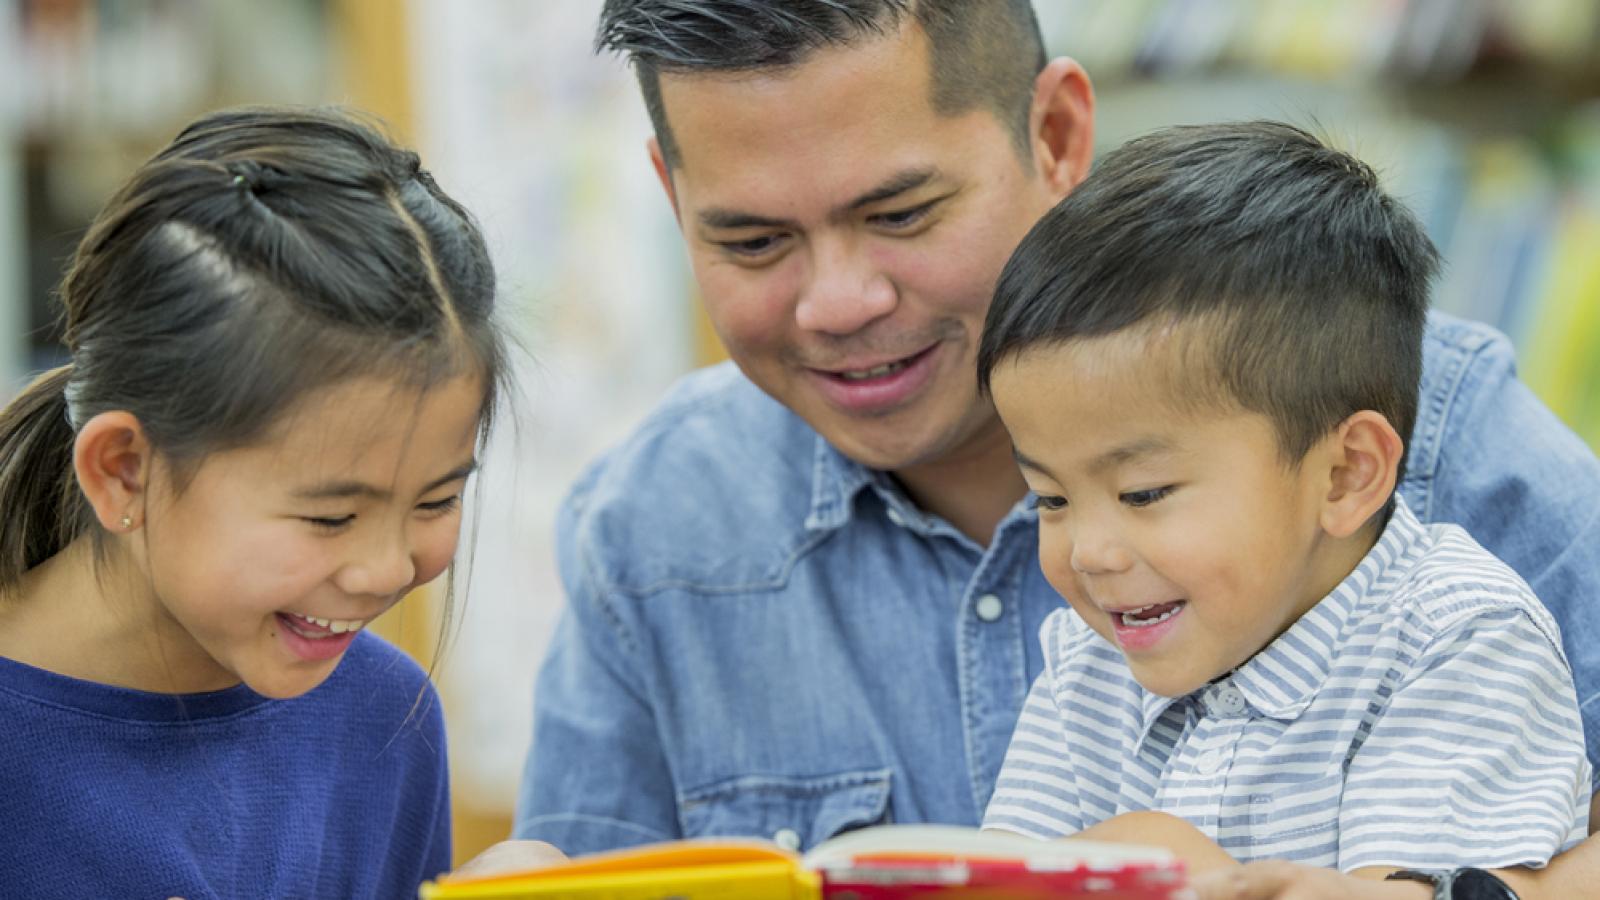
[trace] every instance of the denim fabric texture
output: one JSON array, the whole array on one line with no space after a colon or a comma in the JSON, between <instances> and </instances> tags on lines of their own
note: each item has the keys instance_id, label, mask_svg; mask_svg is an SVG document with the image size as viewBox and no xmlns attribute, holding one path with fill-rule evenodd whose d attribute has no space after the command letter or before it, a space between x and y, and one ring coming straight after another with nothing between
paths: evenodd
<instances>
[{"instance_id":1,"label":"denim fabric texture","mask_svg":"<svg viewBox=\"0 0 1600 900\"><path fill-rule=\"evenodd\" d=\"M1044 666L1037 633L1045 617L1063 604L1038 569L1036 514L1019 501L984 548L915 506L887 474L868 470L839 454L802 421L724 364L687 376L630 438L598 460L575 485L560 511L557 553L569 603L538 678L533 738L519 800L515 833L579 853L689 836L754 835L805 849L842 831L885 821L979 824L1030 685ZM1517 380L1510 342L1487 327L1435 313L1425 340L1422 400L1401 494L1423 522L1456 522L1525 577L1560 624L1577 685L1591 761L1600 758L1600 460Z\"/></svg>"}]
</instances>

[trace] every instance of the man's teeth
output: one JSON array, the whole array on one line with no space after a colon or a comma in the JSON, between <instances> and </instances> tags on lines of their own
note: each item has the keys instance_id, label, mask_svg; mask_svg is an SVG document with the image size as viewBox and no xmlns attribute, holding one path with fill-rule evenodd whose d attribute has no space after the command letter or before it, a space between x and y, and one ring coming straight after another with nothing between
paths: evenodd
<instances>
[{"instance_id":1,"label":"man's teeth","mask_svg":"<svg viewBox=\"0 0 1600 900\"><path fill-rule=\"evenodd\" d=\"M897 361L865 370L839 372L839 376L847 380L862 380L879 377L901 370L908 364L903 361Z\"/></svg>"},{"instance_id":2,"label":"man's teeth","mask_svg":"<svg viewBox=\"0 0 1600 900\"><path fill-rule=\"evenodd\" d=\"M1151 604L1137 609L1125 611L1120 614L1122 624L1131 627L1149 627L1165 621L1178 613L1182 607L1182 603L1174 605L1170 609L1155 617L1146 619L1136 617L1143 613L1162 604Z\"/></svg>"},{"instance_id":3,"label":"man's teeth","mask_svg":"<svg viewBox=\"0 0 1600 900\"><path fill-rule=\"evenodd\" d=\"M347 620L327 619L297 614L289 614L294 618L325 629L334 634L340 634L358 630L366 624L368 620Z\"/></svg>"}]
</instances>

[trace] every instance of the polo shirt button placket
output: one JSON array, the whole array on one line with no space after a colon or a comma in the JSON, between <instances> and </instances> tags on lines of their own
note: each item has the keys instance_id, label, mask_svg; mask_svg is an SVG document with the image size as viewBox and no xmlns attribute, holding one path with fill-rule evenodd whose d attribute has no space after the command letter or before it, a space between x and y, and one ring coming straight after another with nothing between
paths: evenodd
<instances>
[{"instance_id":1,"label":"polo shirt button placket","mask_svg":"<svg viewBox=\"0 0 1600 900\"><path fill-rule=\"evenodd\" d=\"M1238 716L1246 710L1247 703L1242 693L1230 685L1224 685L1217 690L1213 699L1214 711L1224 717Z\"/></svg>"}]
</instances>

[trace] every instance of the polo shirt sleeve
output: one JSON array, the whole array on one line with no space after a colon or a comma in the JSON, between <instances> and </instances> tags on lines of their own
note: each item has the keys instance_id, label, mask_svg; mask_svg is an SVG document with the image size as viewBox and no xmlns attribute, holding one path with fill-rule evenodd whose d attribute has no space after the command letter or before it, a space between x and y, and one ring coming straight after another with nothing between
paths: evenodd
<instances>
[{"instance_id":1,"label":"polo shirt sleeve","mask_svg":"<svg viewBox=\"0 0 1600 900\"><path fill-rule=\"evenodd\" d=\"M1600 604L1594 601L1600 594L1600 458L1518 379L1511 343L1488 327L1435 313L1430 316L1425 352L1422 398L1407 457L1407 475L1401 491L1422 521L1458 524L1524 578L1559 623L1585 721L1592 770L1600 771Z\"/></svg>"},{"instance_id":2,"label":"polo shirt sleeve","mask_svg":"<svg viewBox=\"0 0 1600 900\"><path fill-rule=\"evenodd\" d=\"M1073 753L1064 723L1064 708L1055 688L1062 661L1063 638L1070 620L1065 610L1057 610L1046 619L1041 634L1046 665L1030 689L983 820L983 828L1008 831L1043 840L1072 835L1090 823L1084 821L1072 763Z\"/></svg>"},{"instance_id":3,"label":"polo shirt sleeve","mask_svg":"<svg viewBox=\"0 0 1600 900\"><path fill-rule=\"evenodd\" d=\"M1439 631L1419 651L1407 674L1391 671L1393 694L1386 711L1360 725L1371 730L1350 760L1340 812L1338 867L1342 872L1369 866L1423 868L1542 866L1555 854L1586 835L1590 781L1582 728L1568 665L1550 635L1527 611L1502 607L1463 616L1461 621Z\"/></svg>"}]
</instances>

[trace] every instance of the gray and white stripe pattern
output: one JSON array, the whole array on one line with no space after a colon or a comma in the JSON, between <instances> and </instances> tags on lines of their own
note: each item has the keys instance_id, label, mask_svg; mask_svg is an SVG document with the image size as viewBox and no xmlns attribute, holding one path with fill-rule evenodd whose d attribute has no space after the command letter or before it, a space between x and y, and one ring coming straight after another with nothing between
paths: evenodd
<instances>
[{"instance_id":1,"label":"gray and white stripe pattern","mask_svg":"<svg viewBox=\"0 0 1600 900\"><path fill-rule=\"evenodd\" d=\"M1362 867L1538 866L1586 835L1590 777L1574 689L1554 621L1520 578L1456 526L1423 526L1402 503L1372 551L1336 589L1269 646L1228 676L1184 698L1167 698L1145 691L1133 680L1120 653L1067 608L1050 616L1042 631L1047 667L1032 687L983 825L1043 838L1066 835L1126 811L1156 809L1184 817L1240 861L1279 858L1347 871Z\"/></svg>"}]
</instances>

